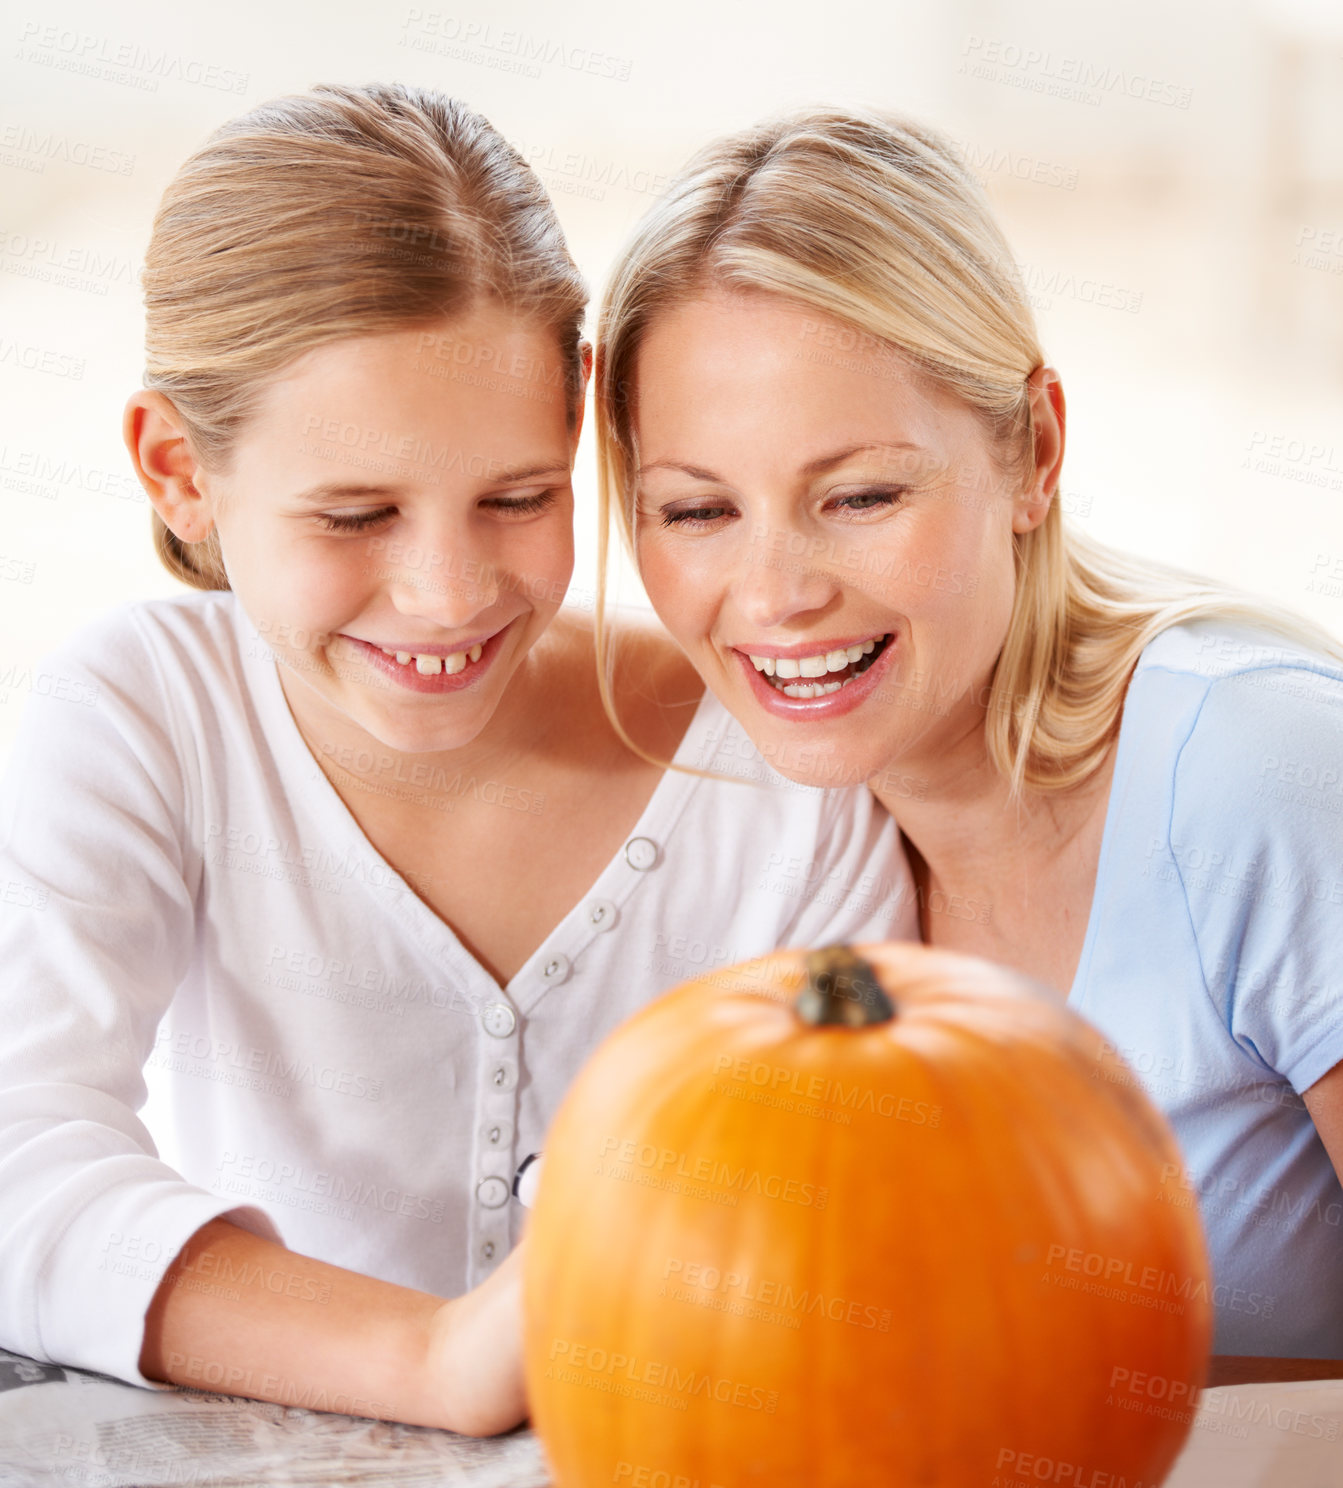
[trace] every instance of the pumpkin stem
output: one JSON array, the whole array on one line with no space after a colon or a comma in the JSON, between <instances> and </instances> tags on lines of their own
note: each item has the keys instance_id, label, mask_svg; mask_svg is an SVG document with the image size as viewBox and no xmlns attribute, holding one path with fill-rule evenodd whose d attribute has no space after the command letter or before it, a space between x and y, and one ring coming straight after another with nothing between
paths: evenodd
<instances>
[{"instance_id":1,"label":"pumpkin stem","mask_svg":"<svg viewBox=\"0 0 1343 1488\"><path fill-rule=\"evenodd\" d=\"M894 1004L880 985L874 968L846 944L817 949L806 956L807 984L794 1003L794 1011L801 1020L812 1025L835 1025L862 1027L892 1020L896 1012Z\"/></svg>"}]
</instances>

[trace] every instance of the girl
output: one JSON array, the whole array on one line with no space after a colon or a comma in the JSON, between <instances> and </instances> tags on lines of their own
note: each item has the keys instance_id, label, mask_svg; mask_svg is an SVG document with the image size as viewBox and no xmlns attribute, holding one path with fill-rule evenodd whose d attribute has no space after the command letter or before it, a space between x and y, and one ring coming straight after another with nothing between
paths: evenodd
<instances>
[{"instance_id":1,"label":"girl","mask_svg":"<svg viewBox=\"0 0 1343 1488\"><path fill-rule=\"evenodd\" d=\"M684 975L780 944L914 931L899 840L862 791L801 791L771 777L668 642L632 631L607 681L634 750L605 721L587 617L560 609L572 568L572 468L589 357L580 337L585 292L536 176L481 117L432 91L331 87L265 105L219 130L167 188L146 258L147 378L126 406L125 441L154 509L160 554L198 593L125 607L60 650L37 679L2 801L6 1039L0 1051L0 1344L145 1384L165 1381L484 1434L523 1417L513 1174L597 1038ZM689 769L666 774L643 757L671 757Z\"/></svg>"},{"instance_id":2,"label":"girl","mask_svg":"<svg viewBox=\"0 0 1343 1488\"><path fill-rule=\"evenodd\" d=\"M712 689L783 773L800 782L861 775L899 823L916 877L923 941L987 956L1050 984L1103 1030L1171 1120L1190 1171L1167 1174L1164 1199L1201 1207L1215 1267L1218 1353L1343 1358L1343 880L1338 851L1343 749L1343 647L1291 613L1094 544L1066 530L1056 502L1066 425L1061 381L1046 363L1007 247L948 143L929 130L876 113L816 108L713 143L700 152L646 218L613 271L599 332L599 439L605 487L657 611Z\"/></svg>"}]
</instances>

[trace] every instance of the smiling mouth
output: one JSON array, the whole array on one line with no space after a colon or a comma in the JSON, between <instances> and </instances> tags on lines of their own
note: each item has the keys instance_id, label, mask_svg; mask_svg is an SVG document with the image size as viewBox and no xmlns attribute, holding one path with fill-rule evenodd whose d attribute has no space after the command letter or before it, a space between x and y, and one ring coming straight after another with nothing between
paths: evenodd
<instances>
[{"instance_id":1,"label":"smiling mouth","mask_svg":"<svg viewBox=\"0 0 1343 1488\"><path fill-rule=\"evenodd\" d=\"M796 658L777 658L747 654L752 665L768 684L783 695L796 699L808 699L837 692L871 666L879 658L893 637L891 633L847 647Z\"/></svg>"}]
</instances>

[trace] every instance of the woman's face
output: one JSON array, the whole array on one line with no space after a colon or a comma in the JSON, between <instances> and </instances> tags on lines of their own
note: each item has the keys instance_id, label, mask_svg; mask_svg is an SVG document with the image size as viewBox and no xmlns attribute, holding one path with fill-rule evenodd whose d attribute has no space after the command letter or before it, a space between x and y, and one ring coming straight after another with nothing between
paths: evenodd
<instances>
[{"instance_id":1,"label":"woman's face","mask_svg":"<svg viewBox=\"0 0 1343 1488\"><path fill-rule=\"evenodd\" d=\"M713 292L662 314L647 332L636 363L637 557L649 599L710 686L774 766L793 779L816 785L854 784L892 771L917 776L973 747L1014 600L1013 534L1044 520L1049 463L1025 490L1000 468L979 418L880 343L812 310L768 294Z\"/></svg>"},{"instance_id":2,"label":"woman's face","mask_svg":"<svg viewBox=\"0 0 1343 1488\"><path fill-rule=\"evenodd\" d=\"M226 474L198 474L218 531L230 583L267 645L285 665L285 689L297 718L329 732L351 722L392 749L418 752L460 747L477 735L493 715L511 678L560 606L573 564L571 464L578 433L567 426L563 368L555 336L490 305L428 328L359 336L316 348L267 390L257 415L246 424Z\"/></svg>"}]
</instances>

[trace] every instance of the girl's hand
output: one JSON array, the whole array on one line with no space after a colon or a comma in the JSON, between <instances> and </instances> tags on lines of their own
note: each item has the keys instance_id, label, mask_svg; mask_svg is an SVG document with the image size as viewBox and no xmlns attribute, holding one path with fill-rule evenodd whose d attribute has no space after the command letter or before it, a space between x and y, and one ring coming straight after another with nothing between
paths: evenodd
<instances>
[{"instance_id":1,"label":"girl's hand","mask_svg":"<svg viewBox=\"0 0 1343 1488\"><path fill-rule=\"evenodd\" d=\"M450 1429L472 1436L492 1435L512 1428L527 1418L523 1358L522 1266L525 1240L520 1242L489 1278L474 1290L444 1303L430 1321L427 1386L449 1406L445 1412Z\"/></svg>"}]
</instances>

